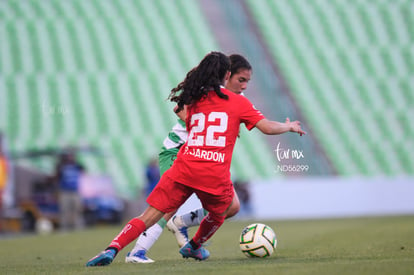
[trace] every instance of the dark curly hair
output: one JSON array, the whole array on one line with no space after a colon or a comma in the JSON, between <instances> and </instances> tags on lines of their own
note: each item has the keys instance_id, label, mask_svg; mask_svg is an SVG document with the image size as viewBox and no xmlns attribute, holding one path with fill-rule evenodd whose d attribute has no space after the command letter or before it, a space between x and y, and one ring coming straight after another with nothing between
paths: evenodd
<instances>
[{"instance_id":1,"label":"dark curly hair","mask_svg":"<svg viewBox=\"0 0 414 275\"><path fill-rule=\"evenodd\" d=\"M220 85L224 85L224 79L226 74L230 69L230 59L224 54L220 52L211 52L205 56L198 66L188 72L184 80L171 90L171 92L168 98L173 102L176 102L178 106L177 113L186 105L190 105L207 96L209 91L214 90L219 97L224 99L228 99L228 96L221 92Z\"/></svg>"},{"instance_id":2,"label":"dark curly hair","mask_svg":"<svg viewBox=\"0 0 414 275\"><path fill-rule=\"evenodd\" d=\"M241 70L247 69L248 70L252 70L252 67L245 57L241 56L243 55L235 54L231 54L229 57L231 64L231 70L230 68L231 75L233 75L237 73Z\"/></svg>"}]
</instances>

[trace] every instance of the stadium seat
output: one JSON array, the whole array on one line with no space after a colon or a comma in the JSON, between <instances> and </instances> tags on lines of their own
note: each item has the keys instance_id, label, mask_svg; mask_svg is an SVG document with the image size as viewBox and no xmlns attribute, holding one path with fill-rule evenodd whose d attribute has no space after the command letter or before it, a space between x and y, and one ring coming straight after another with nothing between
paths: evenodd
<instances>
[{"instance_id":1,"label":"stadium seat","mask_svg":"<svg viewBox=\"0 0 414 275\"><path fill-rule=\"evenodd\" d=\"M413 160L406 155L400 145L402 141L408 147L413 147L414 137L411 131L402 131L413 127L406 125L409 118L407 110L413 109L412 82L413 63L408 48L413 42L409 27L406 23L404 10L409 8L409 1L388 2L344 1L312 1L286 0L280 1L248 0L248 5L273 56L288 81L292 94L308 119L311 127L340 175L363 175L372 176L377 174L394 175L414 173L414 166L406 165Z\"/></svg>"},{"instance_id":2,"label":"stadium seat","mask_svg":"<svg viewBox=\"0 0 414 275\"><path fill-rule=\"evenodd\" d=\"M197 64L206 53L219 48L196 1L98 1L32 1L2 1L0 19L4 23L0 27L6 37L1 41L4 49L0 63L2 94L6 92L4 114L7 119L0 119L0 130L4 131L8 139L11 151L71 145L93 145L103 149L105 157L92 157L86 154L79 155L90 173L109 173L121 193L128 197L135 196L144 185L144 168L147 161L157 155L168 132L177 120L171 110L174 105L166 101L171 89L184 78L187 71ZM238 157L234 161L233 174L245 178L263 178L274 177L272 153L268 148L263 137L253 137L249 134L238 141ZM41 161L42 169L52 171L55 162Z\"/></svg>"}]
</instances>

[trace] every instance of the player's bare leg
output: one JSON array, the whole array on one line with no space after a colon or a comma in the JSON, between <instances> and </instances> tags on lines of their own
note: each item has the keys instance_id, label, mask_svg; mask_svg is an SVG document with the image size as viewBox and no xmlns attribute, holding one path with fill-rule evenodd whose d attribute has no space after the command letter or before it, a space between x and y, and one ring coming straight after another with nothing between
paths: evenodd
<instances>
[{"instance_id":1,"label":"player's bare leg","mask_svg":"<svg viewBox=\"0 0 414 275\"><path fill-rule=\"evenodd\" d=\"M225 213L226 217L226 219L230 218L236 215L240 210L240 202L237 194L234 189L234 196L232 202L230 206Z\"/></svg>"}]
</instances>

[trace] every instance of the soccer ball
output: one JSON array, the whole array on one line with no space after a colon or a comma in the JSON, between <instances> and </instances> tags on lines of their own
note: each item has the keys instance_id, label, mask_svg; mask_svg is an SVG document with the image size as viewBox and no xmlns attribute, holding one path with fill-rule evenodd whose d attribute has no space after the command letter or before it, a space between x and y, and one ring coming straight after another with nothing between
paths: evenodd
<instances>
[{"instance_id":1,"label":"soccer ball","mask_svg":"<svg viewBox=\"0 0 414 275\"><path fill-rule=\"evenodd\" d=\"M36 226L36 231L38 234L45 235L52 233L53 229L53 224L49 219L45 218L40 218L36 221L35 228Z\"/></svg>"},{"instance_id":2,"label":"soccer ball","mask_svg":"<svg viewBox=\"0 0 414 275\"><path fill-rule=\"evenodd\" d=\"M248 257L267 257L271 255L274 251L277 245L277 239L276 235L272 229L268 226L264 224L259 223L255 223L249 225L242 230L240 237L240 248L243 253Z\"/></svg>"}]
</instances>

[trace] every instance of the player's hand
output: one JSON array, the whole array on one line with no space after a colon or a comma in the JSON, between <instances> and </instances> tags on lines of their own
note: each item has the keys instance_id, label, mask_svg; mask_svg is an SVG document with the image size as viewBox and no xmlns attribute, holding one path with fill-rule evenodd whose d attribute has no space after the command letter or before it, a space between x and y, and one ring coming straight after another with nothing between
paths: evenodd
<instances>
[{"instance_id":1,"label":"player's hand","mask_svg":"<svg viewBox=\"0 0 414 275\"><path fill-rule=\"evenodd\" d=\"M295 132L299 134L301 136L306 134L306 132L301 129L300 123L299 121L295 121L291 122L289 118L286 118L285 124L286 123L288 125L291 132Z\"/></svg>"}]
</instances>

